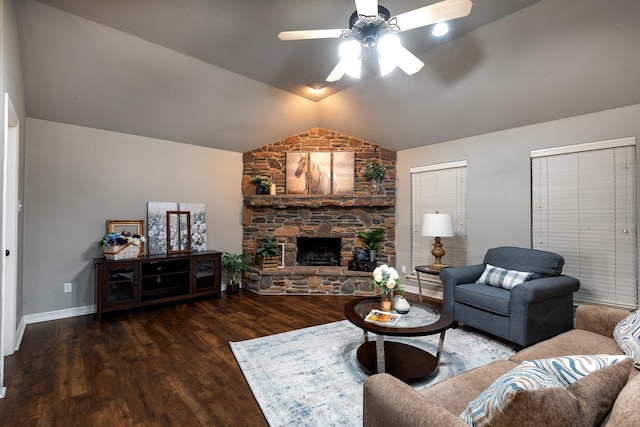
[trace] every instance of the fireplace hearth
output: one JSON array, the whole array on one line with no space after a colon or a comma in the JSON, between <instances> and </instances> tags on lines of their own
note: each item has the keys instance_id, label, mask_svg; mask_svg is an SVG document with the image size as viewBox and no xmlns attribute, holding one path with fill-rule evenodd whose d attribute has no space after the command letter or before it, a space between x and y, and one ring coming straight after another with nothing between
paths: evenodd
<instances>
[{"instance_id":1,"label":"fireplace hearth","mask_svg":"<svg viewBox=\"0 0 640 427\"><path fill-rule=\"evenodd\" d=\"M299 237L297 240L297 264L301 266L340 266L341 238L335 238Z\"/></svg>"}]
</instances>

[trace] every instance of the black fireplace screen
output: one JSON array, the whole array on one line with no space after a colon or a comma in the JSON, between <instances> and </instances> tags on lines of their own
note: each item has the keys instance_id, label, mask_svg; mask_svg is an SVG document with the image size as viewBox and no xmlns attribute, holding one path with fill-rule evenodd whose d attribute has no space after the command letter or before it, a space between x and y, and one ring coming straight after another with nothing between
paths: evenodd
<instances>
[{"instance_id":1,"label":"black fireplace screen","mask_svg":"<svg viewBox=\"0 0 640 427\"><path fill-rule=\"evenodd\" d=\"M305 266L340 266L340 238L315 238L299 237L297 240L297 264Z\"/></svg>"}]
</instances>

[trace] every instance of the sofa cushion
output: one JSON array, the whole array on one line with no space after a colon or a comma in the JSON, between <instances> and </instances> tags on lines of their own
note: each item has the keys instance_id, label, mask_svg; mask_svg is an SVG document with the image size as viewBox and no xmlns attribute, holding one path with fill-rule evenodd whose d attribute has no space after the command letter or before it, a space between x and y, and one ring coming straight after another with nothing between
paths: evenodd
<instances>
[{"instance_id":1,"label":"sofa cushion","mask_svg":"<svg viewBox=\"0 0 640 427\"><path fill-rule=\"evenodd\" d=\"M509 360L518 363L528 360L539 359L577 354L624 354L613 339L593 332L578 329L574 329L566 332L522 350L510 357Z\"/></svg>"},{"instance_id":2,"label":"sofa cushion","mask_svg":"<svg viewBox=\"0 0 640 427\"><path fill-rule=\"evenodd\" d=\"M633 358L635 367L640 369L640 310L637 310L618 323L614 329L613 335L616 342L625 354Z\"/></svg>"},{"instance_id":3,"label":"sofa cushion","mask_svg":"<svg viewBox=\"0 0 640 427\"><path fill-rule=\"evenodd\" d=\"M555 425L567 425L576 420L584 420L589 425L600 422L611 408L615 399L627 380L631 366L631 360L625 356L603 355L578 355L529 361L524 362L500 377L467 406L459 417L468 424L475 426L502 425L524 425L523 420L529 425L547 425L551 422ZM607 367L613 368L591 378L587 378L593 373ZM522 412L527 409L532 414L528 417L523 417ZM545 410L539 411L542 404ZM558 423L561 419L566 421Z\"/></svg>"},{"instance_id":4,"label":"sofa cushion","mask_svg":"<svg viewBox=\"0 0 640 427\"><path fill-rule=\"evenodd\" d=\"M638 375L628 382L619 394L610 413L610 416L606 425L608 427L633 427L640 426L640 411L637 409L640 408L640 375Z\"/></svg>"},{"instance_id":5,"label":"sofa cushion","mask_svg":"<svg viewBox=\"0 0 640 427\"><path fill-rule=\"evenodd\" d=\"M564 263L563 257L555 253L544 251L525 248L503 246L496 248L489 249L486 254L483 263L501 267L505 269L521 271L525 271L533 273L532 279L549 276L555 276L561 274Z\"/></svg>"},{"instance_id":6,"label":"sofa cushion","mask_svg":"<svg viewBox=\"0 0 640 427\"><path fill-rule=\"evenodd\" d=\"M461 303L505 316L509 316L509 309L510 291L498 287L472 283L456 286L455 301Z\"/></svg>"},{"instance_id":7,"label":"sofa cushion","mask_svg":"<svg viewBox=\"0 0 640 427\"><path fill-rule=\"evenodd\" d=\"M531 278L532 273L513 270L508 270L498 267L492 266L491 264L487 264L483 273L480 278L475 282L478 284L483 284L500 287L509 290L518 285L523 283Z\"/></svg>"}]
</instances>

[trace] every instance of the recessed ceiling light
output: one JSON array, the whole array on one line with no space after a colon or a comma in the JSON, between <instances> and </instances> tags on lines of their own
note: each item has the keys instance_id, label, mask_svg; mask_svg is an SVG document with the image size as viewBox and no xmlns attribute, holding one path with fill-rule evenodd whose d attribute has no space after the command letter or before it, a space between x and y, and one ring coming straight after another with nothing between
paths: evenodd
<instances>
[{"instance_id":1,"label":"recessed ceiling light","mask_svg":"<svg viewBox=\"0 0 640 427\"><path fill-rule=\"evenodd\" d=\"M449 27L447 23L445 22L438 22L433 28L431 34L436 37L441 37L445 35L449 32Z\"/></svg>"}]
</instances>

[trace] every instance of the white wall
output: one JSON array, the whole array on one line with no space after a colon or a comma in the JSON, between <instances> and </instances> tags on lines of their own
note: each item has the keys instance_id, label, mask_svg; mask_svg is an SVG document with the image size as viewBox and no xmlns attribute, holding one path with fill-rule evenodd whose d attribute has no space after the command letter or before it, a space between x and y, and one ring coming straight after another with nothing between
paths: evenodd
<instances>
[{"instance_id":1,"label":"white wall","mask_svg":"<svg viewBox=\"0 0 640 427\"><path fill-rule=\"evenodd\" d=\"M634 136L640 141L640 104L626 107L528 126L397 152L397 222L396 237L397 265L410 265L411 224L409 168L467 159L467 176L466 189L467 207L468 263L473 264L481 262L488 248L504 245L531 247L530 218L530 150ZM640 192L640 183L636 186ZM425 264L433 261L425 260Z\"/></svg>"},{"instance_id":2,"label":"white wall","mask_svg":"<svg viewBox=\"0 0 640 427\"><path fill-rule=\"evenodd\" d=\"M29 118L27 122L26 189L24 208L25 231L24 242L24 314L28 315L95 304L93 258L102 255L96 243L105 234L105 222L109 219L144 219L146 224L147 201L202 202L206 204L208 249L241 252L242 231L240 223L242 204L242 155L238 153ZM73 293L63 293L64 282L73 282Z\"/></svg>"}]
</instances>

